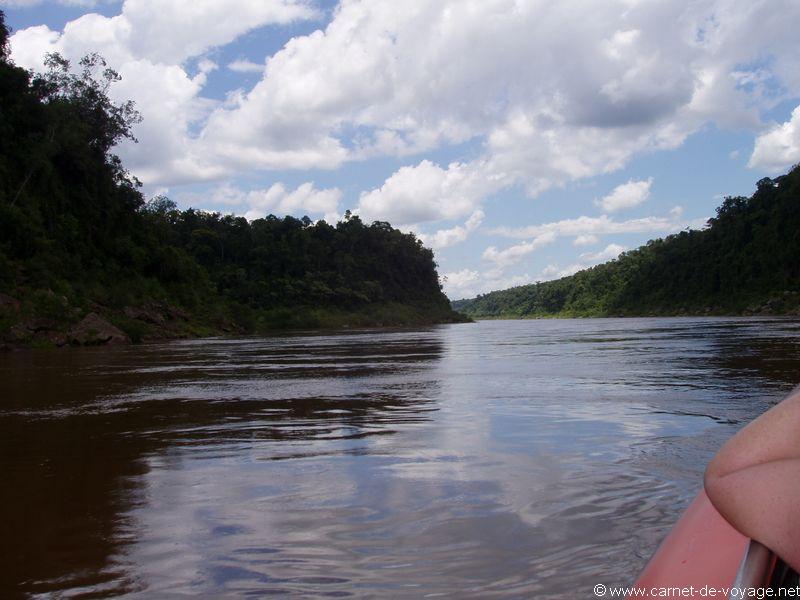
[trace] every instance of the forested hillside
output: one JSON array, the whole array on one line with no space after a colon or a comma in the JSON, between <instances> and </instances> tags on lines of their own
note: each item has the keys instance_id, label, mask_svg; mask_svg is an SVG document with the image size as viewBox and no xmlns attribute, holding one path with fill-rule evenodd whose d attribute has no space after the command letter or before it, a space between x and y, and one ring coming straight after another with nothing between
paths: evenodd
<instances>
[{"instance_id":1,"label":"forested hillside","mask_svg":"<svg viewBox=\"0 0 800 600\"><path fill-rule=\"evenodd\" d=\"M140 119L132 104L114 105L106 93L118 77L97 55L82 60L77 76L63 58L50 56L47 73L35 76L12 64L8 57L8 31L0 13L0 343L58 345L85 338L68 333L89 313L110 321L133 339L274 328L423 323L459 320L442 293L432 252L411 234L405 234L380 221L368 225L350 214L336 224L271 215L249 222L245 218L190 209L181 211L165 197L145 202L138 185L111 150L120 139L132 137L132 126Z\"/></svg>"},{"instance_id":2,"label":"forested hillside","mask_svg":"<svg viewBox=\"0 0 800 600\"><path fill-rule=\"evenodd\" d=\"M456 309L473 317L615 316L697 314L797 314L800 307L800 167L795 167L789 174L773 179L759 180L755 193L749 198L727 197L703 230L690 230L649 242L640 248L624 253L617 259L558 280L516 287L453 303Z\"/></svg>"}]
</instances>

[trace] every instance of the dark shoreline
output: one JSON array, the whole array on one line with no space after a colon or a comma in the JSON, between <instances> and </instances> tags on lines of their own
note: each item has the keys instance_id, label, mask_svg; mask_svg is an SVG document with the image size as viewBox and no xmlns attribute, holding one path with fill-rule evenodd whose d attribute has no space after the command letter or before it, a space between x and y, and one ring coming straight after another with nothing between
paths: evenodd
<instances>
[{"instance_id":1,"label":"dark shoreline","mask_svg":"<svg viewBox=\"0 0 800 600\"><path fill-rule=\"evenodd\" d=\"M3 327L0 331L0 351L17 351L29 349L52 349L132 344L212 337L253 336L308 331L341 331L365 329L381 330L472 322L472 318L442 307L423 307L394 303L364 306L358 310L347 310L324 307L301 307L254 311L235 317L194 314L166 303L153 302L144 306L115 309L94 304L83 311L64 302L60 314L42 314L3 294L4 303L0 303L0 315Z\"/></svg>"},{"instance_id":2,"label":"dark shoreline","mask_svg":"<svg viewBox=\"0 0 800 600\"><path fill-rule=\"evenodd\" d=\"M473 321L514 320L526 321L531 320L562 320L617 319L634 319L651 318L655 319L668 318L748 318L758 319L763 318L800 318L800 312L774 313L751 313L692 313L658 314L651 313L643 314L578 315L564 314L538 315L525 316L513 315L468 315Z\"/></svg>"}]
</instances>

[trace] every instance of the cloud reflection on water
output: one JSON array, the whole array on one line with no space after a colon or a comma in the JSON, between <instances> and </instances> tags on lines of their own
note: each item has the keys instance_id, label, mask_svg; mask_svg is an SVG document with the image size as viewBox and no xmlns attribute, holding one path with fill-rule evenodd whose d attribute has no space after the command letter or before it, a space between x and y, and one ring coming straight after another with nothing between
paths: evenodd
<instances>
[{"instance_id":1,"label":"cloud reflection on water","mask_svg":"<svg viewBox=\"0 0 800 600\"><path fill-rule=\"evenodd\" d=\"M0 566L2 589L32 592L262 594L419 596L422 592L483 596L563 597L565 578L574 586L587 585L601 572L610 581L628 582L699 483L699 472L716 445L740 423L759 413L789 387L800 363L794 322L783 320L703 319L607 319L566 321L487 322L414 331L356 332L226 340L203 340L128 348L6 356L1 358L0 465L7 476L0 503L13 516L6 539L18 551Z\"/></svg>"}]
</instances>

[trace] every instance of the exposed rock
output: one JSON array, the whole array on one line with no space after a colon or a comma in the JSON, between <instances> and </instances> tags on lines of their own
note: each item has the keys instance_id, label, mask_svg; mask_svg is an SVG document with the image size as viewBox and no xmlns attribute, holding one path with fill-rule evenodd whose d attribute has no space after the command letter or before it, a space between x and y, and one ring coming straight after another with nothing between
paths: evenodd
<instances>
[{"instance_id":1,"label":"exposed rock","mask_svg":"<svg viewBox=\"0 0 800 600\"><path fill-rule=\"evenodd\" d=\"M232 321L224 320L220 320L216 325L218 329L224 333L231 334L243 334L244 330L241 326L237 324Z\"/></svg>"},{"instance_id":2,"label":"exposed rock","mask_svg":"<svg viewBox=\"0 0 800 600\"><path fill-rule=\"evenodd\" d=\"M10 327L7 333L4 337L8 340L14 342L24 342L30 340L33 335L42 332L48 332L57 329L57 325L54 321L47 319L36 319L17 323Z\"/></svg>"},{"instance_id":3,"label":"exposed rock","mask_svg":"<svg viewBox=\"0 0 800 600\"><path fill-rule=\"evenodd\" d=\"M129 318L134 319L153 324L160 325L165 322L165 318L161 313L154 309L133 307L129 306L124 308L124 314Z\"/></svg>"},{"instance_id":4,"label":"exposed rock","mask_svg":"<svg viewBox=\"0 0 800 600\"><path fill-rule=\"evenodd\" d=\"M109 345L128 344L131 342L130 338L122 331L95 313L89 313L82 321L69 330L68 339L70 343L82 345L101 345L105 344Z\"/></svg>"},{"instance_id":5,"label":"exposed rock","mask_svg":"<svg viewBox=\"0 0 800 600\"><path fill-rule=\"evenodd\" d=\"M17 323L10 327L7 334L5 336L8 341L14 343L20 343L29 340L32 334L31 330L28 329L25 324Z\"/></svg>"},{"instance_id":6,"label":"exposed rock","mask_svg":"<svg viewBox=\"0 0 800 600\"><path fill-rule=\"evenodd\" d=\"M40 331L35 334L34 339L36 341L48 343L57 347L62 347L68 344L68 337L64 332L48 330L49 331Z\"/></svg>"},{"instance_id":7,"label":"exposed rock","mask_svg":"<svg viewBox=\"0 0 800 600\"><path fill-rule=\"evenodd\" d=\"M168 316L171 320L189 320L189 315L184 311L176 307L167 305L166 308L166 312Z\"/></svg>"},{"instance_id":8,"label":"exposed rock","mask_svg":"<svg viewBox=\"0 0 800 600\"><path fill-rule=\"evenodd\" d=\"M38 318L27 322L24 324L27 329L32 332L40 332L54 330L58 328L58 323L51 319L42 318Z\"/></svg>"},{"instance_id":9,"label":"exposed rock","mask_svg":"<svg viewBox=\"0 0 800 600\"><path fill-rule=\"evenodd\" d=\"M6 294L0 293L0 309L12 310L15 311L19 310L21 305L20 301Z\"/></svg>"}]
</instances>

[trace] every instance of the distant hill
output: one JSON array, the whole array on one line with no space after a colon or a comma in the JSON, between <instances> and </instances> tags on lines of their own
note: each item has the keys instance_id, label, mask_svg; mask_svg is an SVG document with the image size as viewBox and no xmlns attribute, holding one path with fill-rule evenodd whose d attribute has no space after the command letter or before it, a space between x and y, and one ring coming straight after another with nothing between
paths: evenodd
<instances>
[{"instance_id":1,"label":"distant hill","mask_svg":"<svg viewBox=\"0 0 800 600\"><path fill-rule=\"evenodd\" d=\"M800 165L784 176L760 180L752 197L727 197L703 230L690 230L652 241L637 249L624 253L617 259L557 280L521 286L454 302L453 307L464 314L476 318L507 318L674 315L800 314Z\"/></svg>"},{"instance_id":2,"label":"distant hill","mask_svg":"<svg viewBox=\"0 0 800 600\"><path fill-rule=\"evenodd\" d=\"M0 10L0 346L63 344L293 328L419 324L466 320L453 311L441 289L433 254L414 235L402 233L384 222L365 223L349 213L337 224L270 215L250 222L240 217L190 209L181 211L167 197L145 202L136 181L111 151L119 140L130 137L139 116L131 102L115 106L105 93L118 77L97 54L84 58L76 75L68 62L55 54L48 59L48 73L35 76L12 64L8 57L8 31Z\"/></svg>"}]
</instances>

